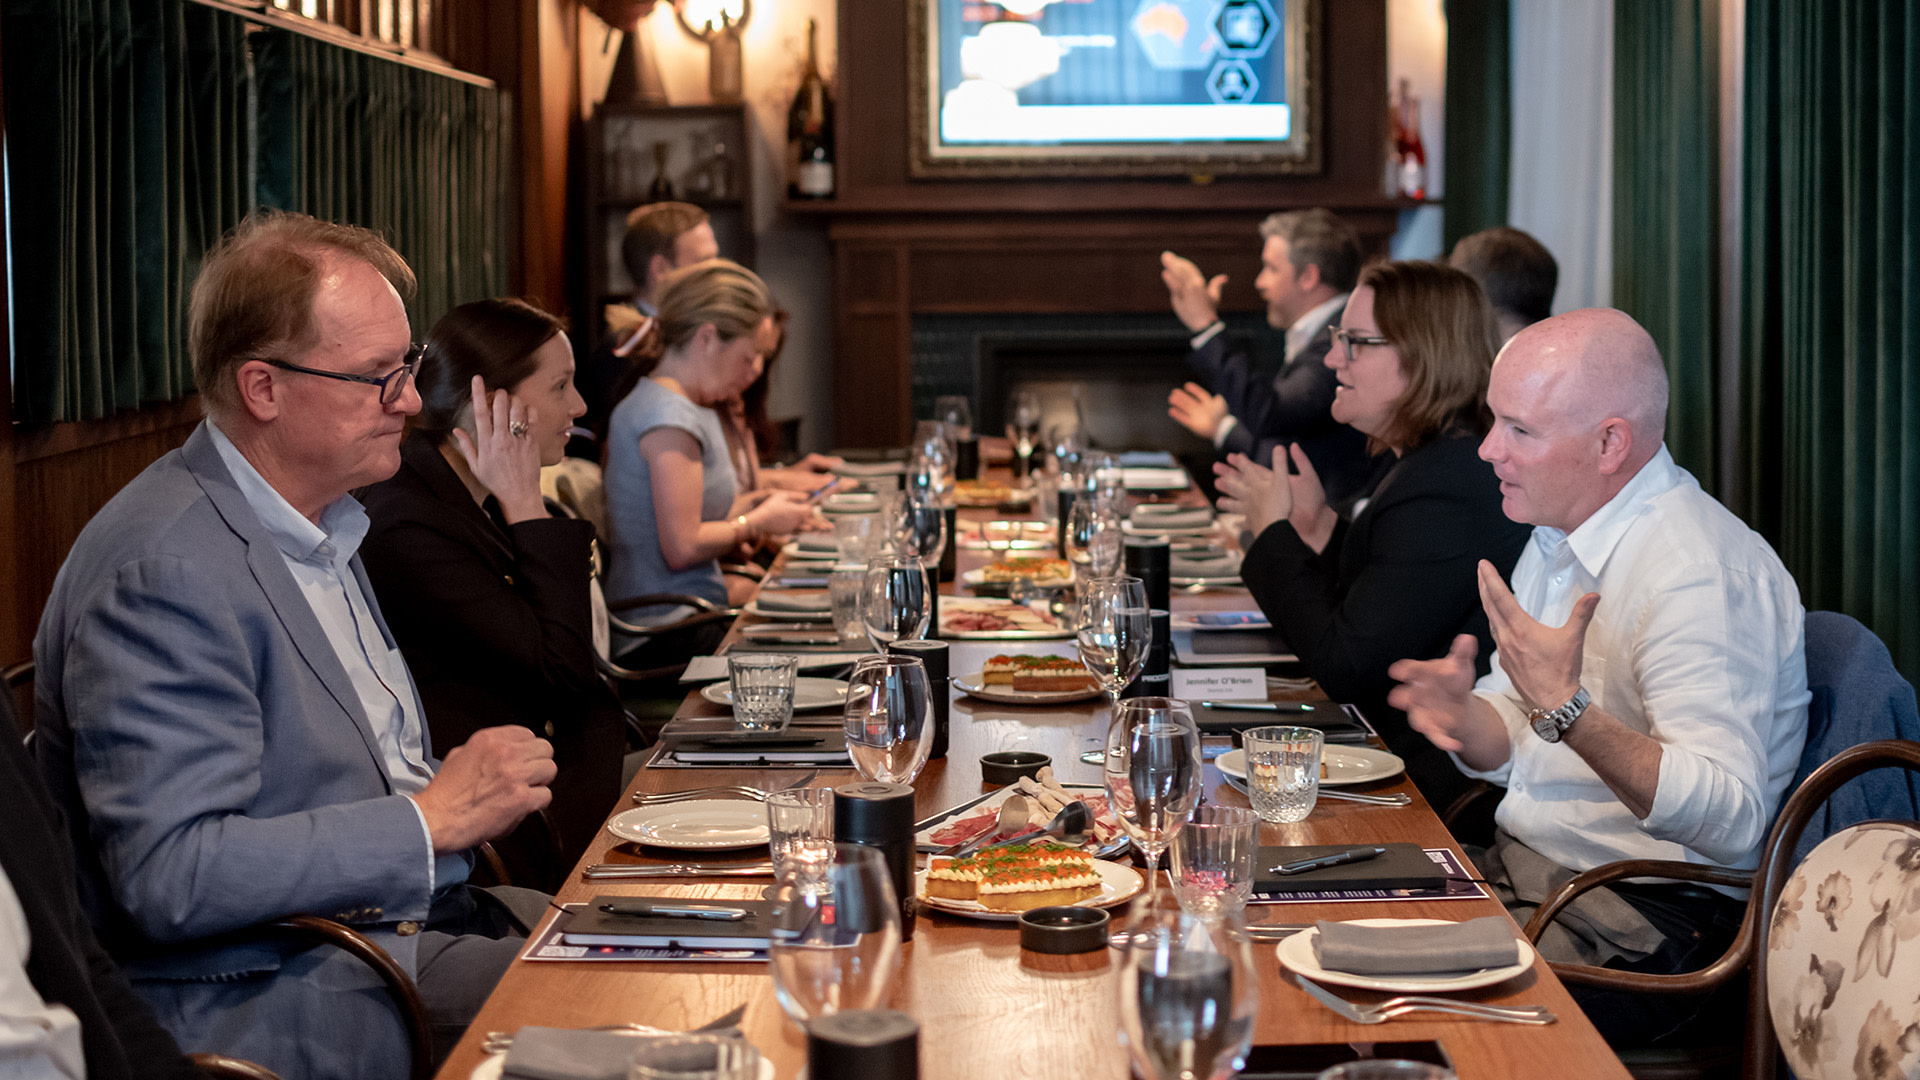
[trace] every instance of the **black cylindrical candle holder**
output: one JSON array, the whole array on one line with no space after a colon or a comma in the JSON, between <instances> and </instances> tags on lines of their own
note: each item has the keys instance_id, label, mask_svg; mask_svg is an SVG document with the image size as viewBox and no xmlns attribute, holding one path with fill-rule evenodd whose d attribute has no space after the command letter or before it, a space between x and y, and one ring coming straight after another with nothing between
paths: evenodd
<instances>
[{"instance_id":1,"label":"black cylindrical candle holder","mask_svg":"<svg viewBox=\"0 0 1920 1080\"><path fill-rule=\"evenodd\" d=\"M920 658L925 668L930 691L931 708L934 727L929 759L943 759L948 755L951 693L950 685L949 646L945 641L921 640L899 640L887 644L888 653Z\"/></svg>"},{"instance_id":2,"label":"black cylindrical candle holder","mask_svg":"<svg viewBox=\"0 0 1920 1080\"><path fill-rule=\"evenodd\" d=\"M872 781L860 781L835 788L834 811L834 837L837 842L855 843L878 850L887 864L899 904L903 939L911 939L916 909L914 880L915 866L914 792L910 786Z\"/></svg>"},{"instance_id":3,"label":"black cylindrical candle holder","mask_svg":"<svg viewBox=\"0 0 1920 1080\"><path fill-rule=\"evenodd\" d=\"M978 478L980 465L979 442L977 437L971 436L955 440L955 479L960 480L974 480Z\"/></svg>"},{"instance_id":4,"label":"black cylindrical candle holder","mask_svg":"<svg viewBox=\"0 0 1920 1080\"><path fill-rule=\"evenodd\" d=\"M1170 609L1170 563L1171 543L1166 536L1127 536L1123 545L1126 574L1142 579L1149 608Z\"/></svg>"},{"instance_id":5,"label":"black cylindrical candle holder","mask_svg":"<svg viewBox=\"0 0 1920 1080\"><path fill-rule=\"evenodd\" d=\"M809 1020L806 1025L808 1048L807 1074L813 1080L918 1080L918 1025L909 1015L893 1010L844 1010Z\"/></svg>"},{"instance_id":6,"label":"black cylindrical candle holder","mask_svg":"<svg viewBox=\"0 0 1920 1080\"><path fill-rule=\"evenodd\" d=\"M1072 510L1079 493L1077 489L1063 479L1058 491L1056 541L1056 558L1067 559L1067 549L1066 538L1072 515Z\"/></svg>"},{"instance_id":7,"label":"black cylindrical candle holder","mask_svg":"<svg viewBox=\"0 0 1920 1080\"><path fill-rule=\"evenodd\" d=\"M940 554L938 565L939 580L943 582L951 582L955 580L957 567L958 532L957 525L957 506L946 506L944 510L944 517L946 541Z\"/></svg>"},{"instance_id":8,"label":"black cylindrical candle holder","mask_svg":"<svg viewBox=\"0 0 1920 1080\"><path fill-rule=\"evenodd\" d=\"M1122 691L1122 698L1151 697L1170 697L1172 652L1170 639L1171 623L1170 611L1153 608L1150 612L1152 628L1152 640L1139 676Z\"/></svg>"}]
</instances>

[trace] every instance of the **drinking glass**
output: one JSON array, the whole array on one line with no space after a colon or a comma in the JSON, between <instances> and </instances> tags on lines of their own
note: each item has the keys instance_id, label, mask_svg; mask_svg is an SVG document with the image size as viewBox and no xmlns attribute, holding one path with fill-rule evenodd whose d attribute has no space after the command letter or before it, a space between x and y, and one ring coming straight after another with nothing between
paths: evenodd
<instances>
[{"instance_id":1,"label":"drinking glass","mask_svg":"<svg viewBox=\"0 0 1920 1080\"><path fill-rule=\"evenodd\" d=\"M896 640L916 640L924 638L933 610L933 600L924 563L914 554L889 554L875 557L868 563L862 601L862 619L868 639L876 650L884 650L886 644Z\"/></svg>"},{"instance_id":2,"label":"drinking glass","mask_svg":"<svg viewBox=\"0 0 1920 1080\"><path fill-rule=\"evenodd\" d=\"M924 767L931 749L933 728L931 690L924 663L919 658L883 653L858 660L851 675L843 717L849 754L856 771L867 780L910 785Z\"/></svg>"},{"instance_id":3,"label":"drinking glass","mask_svg":"<svg viewBox=\"0 0 1920 1080\"><path fill-rule=\"evenodd\" d=\"M771 792L766 798L770 835L769 848L776 879L790 855L809 845L827 845L833 840L833 788L821 787Z\"/></svg>"},{"instance_id":4,"label":"drinking glass","mask_svg":"<svg viewBox=\"0 0 1920 1080\"><path fill-rule=\"evenodd\" d=\"M1024 480L1031 476L1034 455L1038 442L1042 411L1038 397L1030 391L1020 390L1012 395L1007 412L1007 435L1013 452L1012 465L1014 478Z\"/></svg>"},{"instance_id":5,"label":"drinking glass","mask_svg":"<svg viewBox=\"0 0 1920 1080\"><path fill-rule=\"evenodd\" d=\"M836 545L842 562L863 563L871 557L879 529L879 514L837 514L832 516Z\"/></svg>"},{"instance_id":6,"label":"drinking glass","mask_svg":"<svg viewBox=\"0 0 1920 1080\"><path fill-rule=\"evenodd\" d=\"M1064 556L1074 567L1076 576L1081 579L1111 576L1119 572L1124 539L1119 520L1110 507L1102 505L1090 498L1079 498L1074 501L1066 531L1066 549Z\"/></svg>"},{"instance_id":7,"label":"drinking glass","mask_svg":"<svg viewBox=\"0 0 1920 1080\"><path fill-rule=\"evenodd\" d=\"M1223 1080L1242 1068L1251 1043L1258 1009L1257 977L1246 928L1238 911L1203 920L1173 907L1155 906L1131 924L1119 971L1121 1033L1138 1073L1149 1080Z\"/></svg>"},{"instance_id":8,"label":"drinking glass","mask_svg":"<svg viewBox=\"0 0 1920 1080\"><path fill-rule=\"evenodd\" d=\"M904 487L911 493L920 494L936 503L943 503L951 491L956 454L953 433L940 421L922 421L917 424Z\"/></svg>"},{"instance_id":9,"label":"drinking glass","mask_svg":"<svg viewBox=\"0 0 1920 1080\"><path fill-rule=\"evenodd\" d=\"M829 574L829 590L834 630L841 644L855 645L857 652L868 645L863 610L864 594L867 572L866 563L837 563Z\"/></svg>"},{"instance_id":10,"label":"drinking glass","mask_svg":"<svg viewBox=\"0 0 1920 1080\"><path fill-rule=\"evenodd\" d=\"M775 732L785 730L792 718L795 683L799 659L791 654L730 653L727 658L735 729L739 730Z\"/></svg>"},{"instance_id":11,"label":"drinking glass","mask_svg":"<svg viewBox=\"0 0 1920 1080\"><path fill-rule=\"evenodd\" d=\"M628 1080L755 1080L759 1074L760 1054L740 1033L691 1033L636 1040Z\"/></svg>"},{"instance_id":12,"label":"drinking glass","mask_svg":"<svg viewBox=\"0 0 1920 1080\"><path fill-rule=\"evenodd\" d=\"M915 498L910 495L901 508L901 522L899 532L900 550L917 556L929 567L937 567L948 541L945 510L938 502L928 499Z\"/></svg>"},{"instance_id":13,"label":"drinking glass","mask_svg":"<svg viewBox=\"0 0 1920 1080\"><path fill-rule=\"evenodd\" d=\"M1316 728L1285 726L1251 728L1242 734L1249 800L1263 821L1289 823L1304 820L1311 812L1317 800L1324 735Z\"/></svg>"},{"instance_id":14,"label":"drinking glass","mask_svg":"<svg viewBox=\"0 0 1920 1080\"><path fill-rule=\"evenodd\" d=\"M969 399L963 395L940 395L935 400L934 415L956 439L971 438L973 431L973 423Z\"/></svg>"},{"instance_id":15,"label":"drinking glass","mask_svg":"<svg viewBox=\"0 0 1920 1080\"><path fill-rule=\"evenodd\" d=\"M884 1008L890 1002L901 960L901 930L899 906L886 865L877 849L842 843L831 845L810 845L792 854L776 880L771 916L769 958L777 1001L797 1024L839 1011Z\"/></svg>"},{"instance_id":16,"label":"drinking glass","mask_svg":"<svg viewBox=\"0 0 1920 1080\"><path fill-rule=\"evenodd\" d=\"M1190 817L1201 793L1202 770L1198 729L1185 702L1165 697L1141 697L1119 702L1108 730L1103 774L1110 803L1133 842L1147 858L1149 898L1156 888L1160 857Z\"/></svg>"},{"instance_id":17,"label":"drinking glass","mask_svg":"<svg viewBox=\"0 0 1920 1080\"><path fill-rule=\"evenodd\" d=\"M1152 625L1143 582L1137 577L1088 578L1080 583L1077 641L1080 662L1094 675L1113 704L1118 702L1120 692L1138 676L1151 646Z\"/></svg>"},{"instance_id":18,"label":"drinking glass","mask_svg":"<svg viewBox=\"0 0 1920 1080\"><path fill-rule=\"evenodd\" d=\"M1062 422L1049 426L1046 437L1049 449L1057 466L1056 471L1062 474L1071 474L1087 447L1085 435L1077 422Z\"/></svg>"},{"instance_id":19,"label":"drinking glass","mask_svg":"<svg viewBox=\"0 0 1920 1080\"><path fill-rule=\"evenodd\" d=\"M1171 847L1171 884L1180 908L1200 918L1211 918L1228 911L1241 912L1251 895L1259 817L1250 809L1220 805L1197 806L1190 818L1181 828Z\"/></svg>"}]
</instances>

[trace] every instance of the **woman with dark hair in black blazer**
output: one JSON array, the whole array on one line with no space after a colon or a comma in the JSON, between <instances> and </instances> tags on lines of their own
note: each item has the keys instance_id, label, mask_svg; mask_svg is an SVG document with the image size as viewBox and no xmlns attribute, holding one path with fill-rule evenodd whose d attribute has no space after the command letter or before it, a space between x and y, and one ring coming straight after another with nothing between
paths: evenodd
<instances>
[{"instance_id":1,"label":"woman with dark hair in black blazer","mask_svg":"<svg viewBox=\"0 0 1920 1080\"><path fill-rule=\"evenodd\" d=\"M1443 810L1469 783L1449 759L1386 703L1389 665L1402 658L1444 656L1456 635L1470 632L1480 641L1481 675L1493 648L1475 577L1478 560L1489 559L1503 576L1509 575L1531 531L1503 514L1498 479L1476 451L1491 422L1484 395L1499 339L1493 312L1478 285L1464 273L1433 262L1391 262L1364 270L1337 328L1327 362L1339 381L1331 415L1368 436L1370 452L1391 452L1396 459L1345 522L1328 506L1314 469L1297 447L1290 448L1294 475L1276 450L1273 470L1236 455L1216 468L1223 509L1244 513L1255 540L1244 559L1242 575L1263 612L1327 694L1364 711L1435 809Z\"/></svg>"},{"instance_id":2,"label":"woman with dark hair in black blazer","mask_svg":"<svg viewBox=\"0 0 1920 1080\"><path fill-rule=\"evenodd\" d=\"M361 550L370 579L420 692L435 752L443 757L482 727L518 723L553 741L558 769L547 814L560 850L554 852L538 815L496 846L518 884L552 888L568 872L619 795L626 735L619 702L597 669L591 589L594 531L587 522L551 515L540 493L540 467L560 461L572 423L586 408L573 384L574 354L558 319L520 300L500 299L460 305L431 330L416 378L424 407L409 423L398 473L364 494L372 525Z\"/></svg>"}]
</instances>

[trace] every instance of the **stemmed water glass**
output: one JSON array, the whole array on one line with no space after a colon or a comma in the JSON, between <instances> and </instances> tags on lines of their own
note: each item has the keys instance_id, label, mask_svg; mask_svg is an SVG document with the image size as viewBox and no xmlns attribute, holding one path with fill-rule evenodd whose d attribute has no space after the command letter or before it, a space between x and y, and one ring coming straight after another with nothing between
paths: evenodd
<instances>
[{"instance_id":1,"label":"stemmed water glass","mask_svg":"<svg viewBox=\"0 0 1920 1080\"><path fill-rule=\"evenodd\" d=\"M935 419L941 422L956 440L971 438L973 433L973 423L969 399L964 395L940 395L935 402Z\"/></svg>"},{"instance_id":2,"label":"stemmed water glass","mask_svg":"<svg viewBox=\"0 0 1920 1080\"><path fill-rule=\"evenodd\" d=\"M889 1003L901 961L902 930L897 899L884 860L876 849L853 844L810 841L795 849L785 858L775 888L771 917L769 957L777 1001L797 1024L838 1011L883 1008Z\"/></svg>"},{"instance_id":3,"label":"stemmed water glass","mask_svg":"<svg viewBox=\"0 0 1920 1080\"><path fill-rule=\"evenodd\" d=\"M1198 730L1186 702L1164 697L1140 697L1117 703L1107 736L1104 777L1110 803L1133 842L1147 858L1150 900L1155 892L1161 856L1192 814L1201 793L1202 769Z\"/></svg>"},{"instance_id":4,"label":"stemmed water glass","mask_svg":"<svg viewBox=\"0 0 1920 1080\"><path fill-rule=\"evenodd\" d=\"M1076 577L1082 580L1111 576L1119 571L1123 539L1123 531L1111 510L1091 499L1082 498L1074 502L1066 527L1064 555L1073 566Z\"/></svg>"},{"instance_id":5,"label":"stemmed water glass","mask_svg":"<svg viewBox=\"0 0 1920 1080\"><path fill-rule=\"evenodd\" d=\"M1258 1015L1258 982L1250 943L1241 913L1231 912L1206 920L1167 906L1151 906L1130 925L1120 967L1120 1010L1123 1036L1138 1074L1149 1080L1223 1080L1244 1067Z\"/></svg>"},{"instance_id":6,"label":"stemmed water glass","mask_svg":"<svg viewBox=\"0 0 1920 1080\"><path fill-rule=\"evenodd\" d=\"M1038 397L1030 391L1020 390L1012 395L1008 408L1006 429L1013 453L1013 472L1016 479L1024 481L1030 476L1043 414Z\"/></svg>"},{"instance_id":7,"label":"stemmed water glass","mask_svg":"<svg viewBox=\"0 0 1920 1080\"><path fill-rule=\"evenodd\" d=\"M868 565L861 603L861 617L868 637L875 649L883 651L888 643L897 640L918 640L924 638L933 612L933 601L925 566L916 555L889 553L874 557Z\"/></svg>"},{"instance_id":8,"label":"stemmed water glass","mask_svg":"<svg viewBox=\"0 0 1920 1080\"><path fill-rule=\"evenodd\" d=\"M944 423L937 421L919 421L916 426L905 486L910 495L920 497L937 505L943 503L951 491L957 454L952 431Z\"/></svg>"},{"instance_id":9,"label":"stemmed water glass","mask_svg":"<svg viewBox=\"0 0 1920 1080\"><path fill-rule=\"evenodd\" d=\"M849 755L856 771L867 780L910 785L924 767L931 749L933 724L931 690L924 663L918 658L884 653L859 659L852 672L843 717Z\"/></svg>"},{"instance_id":10,"label":"stemmed water glass","mask_svg":"<svg viewBox=\"0 0 1920 1080\"><path fill-rule=\"evenodd\" d=\"M1081 663L1093 674L1113 704L1118 702L1120 692L1138 676L1152 643L1152 625L1143 582L1137 577L1087 578L1078 584L1079 615L1077 625L1077 644Z\"/></svg>"}]
</instances>

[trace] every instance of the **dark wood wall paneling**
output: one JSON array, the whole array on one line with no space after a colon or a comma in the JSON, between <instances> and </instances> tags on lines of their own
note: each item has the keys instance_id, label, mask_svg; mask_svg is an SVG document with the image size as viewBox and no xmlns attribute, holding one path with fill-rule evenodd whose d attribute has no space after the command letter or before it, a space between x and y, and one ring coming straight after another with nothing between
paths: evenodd
<instances>
[{"instance_id":1,"label":"dark wood wall paneling","mask_svg":"<svg viewBox=\"0 0 1920 1080\"><path fill-rule=\"evenodd\" d=\"M1205 184L1176 180L1027 180L915 181L908 178L909 120L907 24L898 0L839 0L838 191L833 201L792 205L793 211L828 216L835 255L836 440L846 446L900 445L910 432L910 324L914 314L1095 314L1167 311L1157 256L1168 247L1196 260L1206 272L1230 274L1223 305L1230 310L1257 310L1258 222L1275 210L1325 205L1352 221L1374 251L1383 252L1404 205L1381 194L1387 104L1385 0L1322 0L1320 5L1322 173L1312 177L1218 178Z\"/></svg>"}]
</instances>

